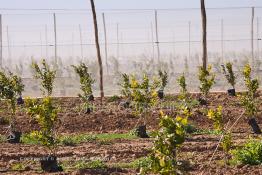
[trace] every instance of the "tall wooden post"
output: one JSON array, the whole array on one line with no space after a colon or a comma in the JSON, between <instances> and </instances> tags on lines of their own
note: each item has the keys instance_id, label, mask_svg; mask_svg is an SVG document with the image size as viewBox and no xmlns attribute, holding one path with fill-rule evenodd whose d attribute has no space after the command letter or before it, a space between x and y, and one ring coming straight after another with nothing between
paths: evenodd
<instances>
[{"instance_id":1,"label":"tall wooden post","mask_svg":"<svg viewBox=\"0 0 262 175\"><path fill-rule=\"evenodd\" d=\"M224 21L222 18L221 23L221 55L222 63L224 63Z\"/></svg>"},{"instance_id":2,"label":"tall wooden post","mask_svg":"<svg viewBox=\"0 0 262 175\"><path fill-rule=\"evenodd\" d=\"M119 59L119 25L117 22L116 30L117 28L117 34L116 32L117 35L117 39L116 37L117 41L117 59Z\"/></svg>"},{"instance_id":3,"label":"tall wooden post","mask_svg":"<svg viewBox=\"0 0 262 175\"><path fill-rule=\"evenodd\" d=\"M101 56L99 41L98 29L96 13L95 7L94 0L90 0L91 4L92 11L93 17L94 26L95 36L95 41L96 45L97 55L99 66L100 82L100 94L101 98L100 101L102 106L104 94L103 85L103 68Z\"/></svg>"},{"instance_id":4,"label":"tall wooden post","mask_svg":"<svg viewBox=\"0 0 262 175\"><path fill-rule=\"evenodd\" d=\"M107 72L108 75L109 73L108 58L108 54L107 41L107 32L106 28L105 15L106 14L102 13L103 22L104 32L104 43L105 47L104 45L105 49L105 57Z\"/></svg>"},{"instance_id":5,"label":"tall wooden post","mask_svg":"<svg viewBox=\"0 0 262 175\"><path fill-rule=\"evenodd\" d=\"M152 49L152 55L153 63L155 60L155 53L154 40L154 33L153 24L151 21L151 35Z\"/></svg>"},{"instance_id":6,"label":"tall wooden post","mask_svg":"<svg viewBox=\"0 0 262 175\"><path fill-rule=\"evenodd\" d=\"M9 30L9 26L7 26L6 29L7 40L8 54L8 62L11 62L11 52L10 43Z\"/></svg>"},{"instance_id":7,"label":"tall wooden post","mask_svg":"<svg viewBox=\"0 0 262 175\"><path fill-rule=\"evenodd\" d=\"M188 48L188 57L190 61L191 53L191 23L189 20L188 27L189 27L188 30L189 34L188 32L189 39Z\"/></svg>"},{"instance_id":8,"label":"tall wooden post","mask_svg":"<svg viewBox=\"0 0 262 175\"><path fill-rule=\"evenodd\" d=\"M251 21L251 50L252 64L252 68L256 67L255 66L254 57L254 15L255 11L253 6L252 8L252 12Z\"/></svg>"},{"instance_id":9,"label":"tall wooden post","mask_svg":"<svg viewBox=\"0 0 262 175\"><path fill-rule=\"evenodd\" d=\"M79 26L79 32L80 42L81 56L82 61L84 59L83 52L83 46L82 33L82 29L80 23Z\"/></svg>"},{"instance_id":10,"label":"tall wooden post","mask_svg":"<svg viewBox=\"0 0 262 175\"><path fill-rule=\"evenodd\" d=\"M158 13L156 9L155 12L155 28L156 32L155 30L156 34L156 40L157 50L157 54L158 64L160 61L160 49L159 42L158 27Z\"/></svg>"},{"instance_id":11,"label":"tall wooden post","mask_svg":"<svg viewBox=\"0 0 262 175\"><path fill-rule=\"evenodd\" d=\"M54 20L54 33L55 47L55 62L57 62L57 34L56 21L56 15L54 12L53 16Z\"/></svg>"},{"instance_id":12,"label":"tall wooden post","mask_svg":"<svg viewBox=\"0 0 262 175\"><path fill-rule=\"evenodd\" d=\"M46 60L48 57L48 28L46 24L45 27L45 38L46 52Z\"/></svg>"},{"instance_id":13,"label":"tall wooden post","mask_svg":"<svg viewBox=\"0 0 262 175\"><path fill-rule=\"evenodd\" d=\"M257 60L261 59L260 58L260 44L259 46L260 38L260 34L259 36L260 28L260 24L259 17L257 17Z\"/></svg>"},{"instance_id":14,"label":"tall wooden post","mask_svg":"<svg viewBox=\"0 0 262 175\"><path fill-rule=\"evenodd\" d=\"M41 56L41 60L43 57L43 48L42 37L42 33L40 31L40 42Z\"/></svg>"},{"instance_id":15,"label":"tall wooden post","mask_svg":"<svg viewBox=\"0 0 262 175\"><path fill-rule=\"evenodd\" d=\"M3 68L3 52L2 37L2 16L0 13L0 69Z\"/></svg>"},{"instance_id":16,"label":"tall wooden post","mask_svg":"<svg viewBox=\"0 0 262 175\"><path fill-rule=\"evenodd\" d=\"M201 9L202 25L202 39L203 55L202 57L203 67L206 71L207 67L207 24L206 13L205 4L205 0L200 0L201 2Z\"/></svg>"}]
</instances>

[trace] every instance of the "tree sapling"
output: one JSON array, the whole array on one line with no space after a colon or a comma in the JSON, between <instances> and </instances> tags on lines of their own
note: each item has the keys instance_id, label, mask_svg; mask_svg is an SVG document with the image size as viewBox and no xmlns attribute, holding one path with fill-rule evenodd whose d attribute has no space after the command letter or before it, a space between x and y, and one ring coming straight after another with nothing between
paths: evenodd
<instances>
[{"instance_id":1,"label":"tree sapling","mask_svg":"<svg viewBox=\"0 0 262 175\"><path fill-rule=\"evenodd\" d=\"M228 62L224 65L222 65L222 69L223 73L225 76L228 82L232 87L231 89L228 89L228 93L230 96L234 96L236 95L235 88L236 81L236 77L235 75L232 67L233 67L231 62Z\"/></svg>"},{"instance_id":2,"label":"tree sapling","mask_svg":"<svg viewBox=\"0 0 262 175\"><path fill-rule=\"evenodd\" d=\"M84 104L84 108L86 109L86 113L90 113L92 111L92 107L90 103L90 101L93 101L94 99L94 97L92 93L92 86L95 81L92 79L91 75L92 74L88 72L88 66L83 63L79 63L81 64L77 66L72 65L72 68L73 66L75 72L77 73L80 78L80 89L81 89L83 94L79 94L79 97L83 100Z\"/></svg>"},{"instance_id":3,"label":"tree sapling","mask_svg":"<svg viewBox=\"0 0 262 175\"><path fill-rule=\"evenodd\" d=\"M0 99L3 99L7 101L11 110L11 114L9 118L9 125L10 123L9 129L10 135L9 135L7 140L11 143L18 143L20 142L21 132L17 131L15 125L16 119L15 114L16 116L16 111L17 105L16 100L20 95L21 97L22 92L24 89L24 85L23 85L21 77L16 76L18 75L12 75L14 74L10 72L8 73L3 72L5 71L0 71Z\"/></svg>"}]
</instances>

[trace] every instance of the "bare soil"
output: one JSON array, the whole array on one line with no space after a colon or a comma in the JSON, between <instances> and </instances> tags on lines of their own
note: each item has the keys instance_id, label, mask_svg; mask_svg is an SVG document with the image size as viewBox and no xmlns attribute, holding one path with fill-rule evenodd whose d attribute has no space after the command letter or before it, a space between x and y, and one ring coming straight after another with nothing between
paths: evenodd
<instances>
[{"instance_id":1,"label":"bare soil","mask_svg":"<svg viewBox=\"0 0 262 175\"><path fill-rule=\"evenodd\" d=\"M85 114L78 110L81 103L80 98L55 98L56 104L60 106L59 121L56 126L57 132L61 134L98 133L124 133L129 132L138 124L139 118L133 114L131 109L126 109L120 105L122 99L115 102L106 102L102 108L99 104L99 99L95 100L94 105L97 108L90 114ZM220 147L210 163L209 162L220 138L220 135L202 134L196 134L187 136L186 141L180 149L179 157L185 174L222 174L224 175L243 174L257 175L262 174L262 166L237 165L235 166L223 164L224 155ZM106 164L127 163L141 157L145 157L149 153L153 143L153 138L147 139L116 139L107 144L101 144L94 142L81 144L74 146L61 146L57 148L58 152L57 155L60 161L65 160L72 160L84 159L89 160L94 158L98 158L104 160ZM37 161L30 161L29 158L39 158L47 154L47 150L39 145L14 144L0 143L0 174L35 174L44 173L39 170L39 165ZM240 105L237 97L230 97L222 93L214 93L210 95L207 106L199 106L194 109L193 114L189 121L200 129L212 129L212 121L209 120L204 113L205 109L217 107L222 104L224 116L223 123L231 125L243 114L243 109ZM233 138L235 146L244 142L252 133L244 115L233 128ZM139 170L122 168L108 168L103 170L94 170L88 169L69 172L57 173L60 174L136 174ZM17 128L24 133L28 133L39 128L37 124L29 118L23 108L21 107L17 113ZM156 107L148 118L147 128L155 131L158 127L158 110ZM19 162L27 162L26 171L11 171L12 164ZM0 117L10 115L4 102L0 102L1 108ZM4 136L7 125L3 123L0 127L0 134ZM176 112L169 109L162 109L167 113L174 116ZM262 128L262 116L259 112L258 123ZM199 94L194 94L193 97L197 98ZM171 101L177 98L173 96Z\"/></svg>"}]
</instances>

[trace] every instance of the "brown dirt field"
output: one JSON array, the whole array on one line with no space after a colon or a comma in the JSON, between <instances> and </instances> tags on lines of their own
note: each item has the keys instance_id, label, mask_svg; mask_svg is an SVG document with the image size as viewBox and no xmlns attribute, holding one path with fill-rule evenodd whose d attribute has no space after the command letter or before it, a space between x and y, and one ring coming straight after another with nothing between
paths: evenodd
<instances>
[{"instance_id":1,"label":"brown dirt field","mask_svg":"<svg viewBox=\"0 0 262 175\"><path fill-rule=\"evenodd\" d=\"M58 133L63 134L94 133L126 133L133 129L137 124L138 118L132 114L132 110L119 107L120 99L116 102L107 103L102 108L98 107L95 111L90 114L79 113L77 109L80 104L80 98L56 98L56 104L61 105L61 110L59 114L59 121L56 127ZM179 160L183 162L186 174L199 174L203 173L204 175L213 174L231 174L253 174L257 175L262 174L262 166L251 166L247 165L229 166L222 163L224 155L221 149L215 154L214 159L210 165L209 161L216 147L219 140L220 135L201 134L196 135L190 135L180 149ZM98 157L106 161L107 164L122 163L126 163L131 162L136 159L147 155L152 145L152 139L116 139L107 144L99 144L95 142L85 143L74 146L59 146L57 155L59 159L67 159L74 160L78 158L83 158L90 159ZM46 155L47 150L39 145L32 145L0 143L0 174L40 174L38 162L28 162L27 171L11 171L10 166L24 158L39 157ZM216 107L222 104L224 116L223 123L230 121L230 125L241 115L243 108L239 105L237 97L230 97L225 94L219 93L214 93L210 96L208 106L200 106L193 110L193 116L188 120L200 129L212 129L212 122L202 113L203 109ZM234 146L244 142L251 134L251 131L246 118L242 117L233 129ZM59 174L136 174L139 170L121 168L110 168L103 170L82 170L70 172L64 172ZM26 133L38 128L37 124L33 121L29 119L24 110L20 108L17 114L17 125L19 130ZM158 110L156 109L149 118L147 126L149 130L154 130L158 128ZM0 116L8 115L4 102L1 102L2 109ZM4 135L6 125L0 125L0 134ZM174 111L166 109L164 111L172 115L176 115ZM260 126L262 126L262 117L260 112L258 120ZM95 106L99 106L99 99L96 99ZM199 96L196 93L194 97Z\"/></svg>"}]
</instances>

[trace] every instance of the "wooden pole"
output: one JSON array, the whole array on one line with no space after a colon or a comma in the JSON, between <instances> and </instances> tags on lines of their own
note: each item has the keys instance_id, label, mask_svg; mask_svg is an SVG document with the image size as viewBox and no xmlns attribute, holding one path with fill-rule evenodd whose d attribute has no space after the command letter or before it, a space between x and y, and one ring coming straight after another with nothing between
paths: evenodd
<instances>
[{"instance_id":1,"label":"wooden pole","mask_svg":"<svg viewBox=\"0 0 262 175\"><path fill-rule=\"evenodd\" d=\"M252 11L251 24L251 53L252 63L252 67L253 69L255 65L254 58L254 16L255 10L254 12L254 7L252 7Z\"/></svg>"},{"instance_id":2,"label":"wooden pole","mask_svg":"<svg viewBox=\"0 0 262 175\"><path fill-rule=\"evenodd\" d=\"M202 59L203 65L203 67L206 71L207 67L207 20L206 13L205 4L205 0L200 0L201 2L201 9L202 25L202 39L203 55Z\"/></svg>"},{"instance_id":3,"label":"wooden pole","mask_svg":"<svg viewBox=\"0 0 262 175\"><path fill-rule=\"evenodd\" d=\"M9 63L11 61L10 58L11 60L11 55L10 42L9 32L9 28L7 25L6 29L7 39L8 53L8 59Z\"/></svg>"},{"instance_id":4,"label":"wooden pole","mask_svg":"<svg viewBox=\"0 0 262 175\"><path fill-rule=\"evenodd\" d=\"M40 32L40 42L41 54L41 58L43 58L43 49L42 36L42 32Z\"/></svg>"},{"instance_id":5,"label":"wooden pole","mask_svg":"<svg viewBox=\"0 0 262 175\"><path fill-rule=\"evenodd\" d=\"M45 37L46 51L46 60L48 57L48 28L46 24L45 27Z\"/></svg>"},{"instance_id":6,"label":"wooden pole","mask_svg":"<svg viewBox=\"0 0 262 175\"><path fill-rule=\"evenodd\" d=\"M104 96L103 83L103 69L101 56L100 49L99 40L98 29L96 13L95 7L94 0L90 0L91 4L92 11L93 17L94 26L95 36L95 41L96 45L97 55L99 66L100 82L100 94L101 98L100 101L102 106Z\"/></svg>"},{"instance_id":7,"label":"wooden pole","mask_svg":"<svg viewBox=\"0 0 262 175\"><path fill-rule=\"evenodd\" d=\"M82 61L84 59L83 52L83 46L82 33L82 29L80 23L79 26L79 31L80 43L81 55Z\"/></svg>"},{"instance_id":8,"label":"wooden pole","mask_svg":"<svg viewBox=\"0 0 262 175\"><path fill-rule=\"evenodd\" d=\"M107 40L107 32L106 28L105 15L106 14L102 13L103 22L104 30L104 40L105 44L104 42L105 46L105 58L106 62L107 74L109 74L108 59L108 55Z\"/></svg>"},{"instance_id":9,"label":"wooden pole","mask_svg":"<svg viewBox=\"0 0 262 175\"><path fill-rule=\"evenodd\" d=\"M0 13L0 68L3 68L3 52L2 37L2 16Z\"/></svg>"},{"instance_id":10,"label":"wooden pole","mask_svg":"<svg viewBox=\"0 0 262 175\"><path fill-rule=\"evenodd\" d=\"M55 62L57 62L57 34L56 21L56 15L54 12L53 16L54 20L54 32L55 46Z\"/></svg>"},{"instance_id":11,"label":"wooden pole","mask_svg":"<svg viewBox=\"0 0 262 175\"><path fill-rule=\"evenodd\" d=\"M221 23L221 55L222 63L224 63L224 22L222 18Z\"/></svg>"},{"instance_id":12,"label":"wooden pole","mask_svg":"<svg viewBox=\"0 0 262 175\"><path fill-rule=\"evenodd\" d=\"M261 59L260 58L260 44L259 46L260 36L259 34L260 30L259 26L260 24L259 17L257 17L257 60Z\"/></svg>"},{"instance_id":13,"label":"wooden pole","mask_svg":"<svg viewBox=\"0 0 262 175\"><path fill-rule=\"evenodd\" d=\"M72 51L71 49L72 52L71 54L73 59L75 57L74 44L74 33L72 31L72 47L71 45L72 49L71 47Z\"/></svg>"},{"instance_id":14,"label":"wooden pole","mask_svg":"<svg viewBox=\"0 0 262 175\"><path fill-rule=\"evenodd\" d=\"M154 33L153 24L151 21L151 35L152 49L152 55L153 63L155 60L155 53L154 40Z\"/></svg>"},{"instance_id":15,"label":"wooden pole","mask_svg":"<svg viewBox=\"0 0 262 175\"><path fill-rule=\"evenodd\" d=\"M189 47L188 50L189 48L188 53L188 57L190 61L191 53L191 23L189 20L188 27L190 28L188 30L189 34L188 32L189 36L189 40L188 47Z\"/></svg>"},{"instance_id":16,"label":"wooden pole","mask_svg":"<svg viewBox=\"0 0 262 175\"><path fill-rule=\"evenodd\" d=\"M119 59L119 24L117 22L117 59Z\"/></svg>"},{"instance_id":17,"label":"wooden pole","mask_svg":"<svg viewBox=\"0 0 262 175\"><path fill-rule=\"evenodd\" d=\"M173 34L173 49L174 59L176 55L176 35L174 31Z\"/></svg>"},{"instance_id":18,"label":"wooden pole","mask_svg":"<svg viewBox=\"0 0 262 175\"><path fill-rule=\"evenodd\" d=\"M157 50L157 54L158 64L160 61L160 49L159 42L158 27L158 13L156 9L155 12L155 28L156 32L155 30L156 34L156 40Z\"/></svg>"}]
</instances>

